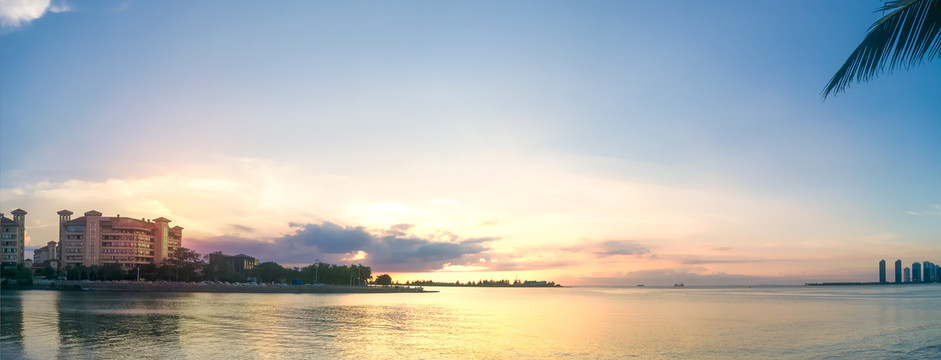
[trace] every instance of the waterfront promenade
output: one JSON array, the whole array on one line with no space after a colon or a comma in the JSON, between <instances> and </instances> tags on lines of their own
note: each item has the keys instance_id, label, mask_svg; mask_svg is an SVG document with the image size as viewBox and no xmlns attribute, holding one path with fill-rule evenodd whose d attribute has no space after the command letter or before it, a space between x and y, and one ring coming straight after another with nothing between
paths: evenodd
<instances>
[{"instance_id":1,"label":"waterfront promenade","mask_svg":"<svg viewBox=\"0 0 941 360\"><path fill-rule=\"evenodd\" d=\"M220 293L363 293L421 293L438 292L425 290L419 286L390 285L386 286L360 286L308 284L301 285L279 284L209 282L176 282L158 281L154 282L114 281L50 281L35 283L31 288L36 289L72 291L112 291L135 292L197 292Z\"/></svg>"}]
</instances>

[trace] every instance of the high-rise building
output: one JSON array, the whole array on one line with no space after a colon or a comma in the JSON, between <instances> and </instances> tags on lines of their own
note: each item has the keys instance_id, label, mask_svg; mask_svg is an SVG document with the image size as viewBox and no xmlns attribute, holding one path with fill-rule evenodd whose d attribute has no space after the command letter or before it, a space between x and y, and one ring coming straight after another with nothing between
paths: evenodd
<instances>
[{"instance_id":1,"label":"high-rise building","mask_svg":"<svg viewBox=\"0 0 941 360\"><path fill-rule=\"evenodd\" d=\"M912 282L911 281L911 270L909 267L905 267L904 270L903 278L903 282L908 283Z\"/></svg>"},{"instance_id":2,"label":"high-rise building","mask_svg":"<svg viewBox=\"0 0 941 360\"><path fill-rule=\"evenodd\" d=\"M72 212L67 210L58 211L60 218L60 237L58 254L61 266L82 265L86 266L119 263L125 269L130 269L143 264L161 264L165 261L175 261L176 251L181 247L182 227L169 227L170 220L162 217L153 220L128 218L118 215L114 217L105 217L99 212L93 210L76 219L71 219Z\"/></svg>"},{"instance_id":3,"label":"high-rise building","mask_svg":"<svg viewBox=\"0 0 941 360\"><path fill-rule=\"evenodd\" d=\"M929 261L923 261L923 282L927 283L937 281L934 277L936 274L934 270L934 264Z\"/></svg>"},{"instance_id":4,"label":"high-rise building","mask_svg":"<svg viewBox=\"0 0 941 360\"><path fill-rule=\"evenodd\" d=\"M912 273L913 279L912 279L914 283L920 283L922 278L922 274L921 263L915 261L912 265Z\"/></svg>"},{"instance_id":5,"label":"high-rise building","mask_svg":"<svg viewBox=\"0 0 941 360\"><path fill-rule=\"evenodd\" d=\"M0 254L0 266L4 267L22 265L24 264L25 242L25 216L27 212L21 209L16 209L11 212L13 219L7 218L0 212L0 243L2 251Z\"/></svg>"},{"instance_id":6,"label":"high-rise building","mask_svg":"<svg viewBox=\"0 0 941 360\"><path fill-rule=\"evenodd\" d=\"M897 260L895 263L895 283L901 283L902 281L902 265L901 260Z\"/></svg>"},{"instance_id":7,"label":"high-rise building","mask_svg":"<svg viewBox=\"0 0 941 360\"><path fill-rule=\"evenodd\" d=\"M886 262L884 259L879 262L879 282L884 284L885 282L886 284Z\"/></svg>"}]
</instances>

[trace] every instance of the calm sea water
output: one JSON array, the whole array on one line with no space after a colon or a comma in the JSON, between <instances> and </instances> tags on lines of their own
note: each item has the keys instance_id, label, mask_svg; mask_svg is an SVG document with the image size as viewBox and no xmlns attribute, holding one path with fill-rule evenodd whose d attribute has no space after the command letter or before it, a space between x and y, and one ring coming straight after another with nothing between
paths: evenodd
<instances>
[{"instance_id":1,"label":"calm sea water","mask_svg":"<svg viewBox=\"0 0 941 360\"><path fill-rule=\"evenodd\" d=\"M467 358L766 358L941 359L941 285L897 286L729 288L602 288L594 287L513 289L481 288L436 288L441 293L417 294L185 294L28 291L3 291L0 300L2 328L0 332L2 359L150 358L227 359L285 358L412 359Z\"/></svg>"}]
</instances>

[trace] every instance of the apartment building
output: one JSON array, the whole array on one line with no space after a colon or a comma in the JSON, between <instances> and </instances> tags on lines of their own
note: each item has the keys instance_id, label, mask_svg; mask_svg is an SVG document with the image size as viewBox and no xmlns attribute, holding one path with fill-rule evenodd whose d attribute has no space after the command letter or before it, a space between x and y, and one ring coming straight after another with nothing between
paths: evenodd
<instances>
[{"instance_id":1,"label":"apartment building","mask_svg":"<svg viewBox=\"0 0 941 360\"><path fill-rule=\"evenodd\" d=\"M60 218L59 244L57 252L62 268L79 264L87 266L119 263L125 269L131 269L144 264L161 264L165 261L171 262L176 260L176 252L181 247L182 227L168 227L171 220L161 217L154 219L138 219L119 216L107 217L97 211L88 211L81 217L72 220L72 212L67 210L58 211Z\"/></svg>"},{"instance_id":2,"label":"apartment building","mask_svg":"<svg viewBox=\"0 0 941 360\"><path fill-rule=\"evenodd\" d=\"M0 266L4 267L22 265L24 264L25 242L25 217L27 212L21 209L16 209L11 212L13 219L5 217L4 214L0 213Z\"/></svg>"}]
</instances>

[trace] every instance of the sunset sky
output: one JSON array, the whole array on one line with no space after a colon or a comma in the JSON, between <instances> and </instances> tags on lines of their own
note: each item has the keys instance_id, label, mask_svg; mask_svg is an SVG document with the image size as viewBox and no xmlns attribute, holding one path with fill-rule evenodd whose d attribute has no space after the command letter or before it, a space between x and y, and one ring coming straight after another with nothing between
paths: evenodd
<instances>
[{"instance_id":1,"label":"sunset sky","mask_svg":"<svg viewBox=\"0 0 941 360\"><path fill-rule=\"evenodd\" d=\"M0 52L0 211L27 210L27 252L58 237L58 209L142 218L166 217L184 228L183 245L201 252L243 253L287 265L360 262L400 280L543 279L570 285L699 284L791 284L818 281L876 281L879 259L941 262L941 59L881 76L822 102L821 90L881 14L872 12L883 1L341 1L2 1Z\"/></svg>"}]
</instances>

